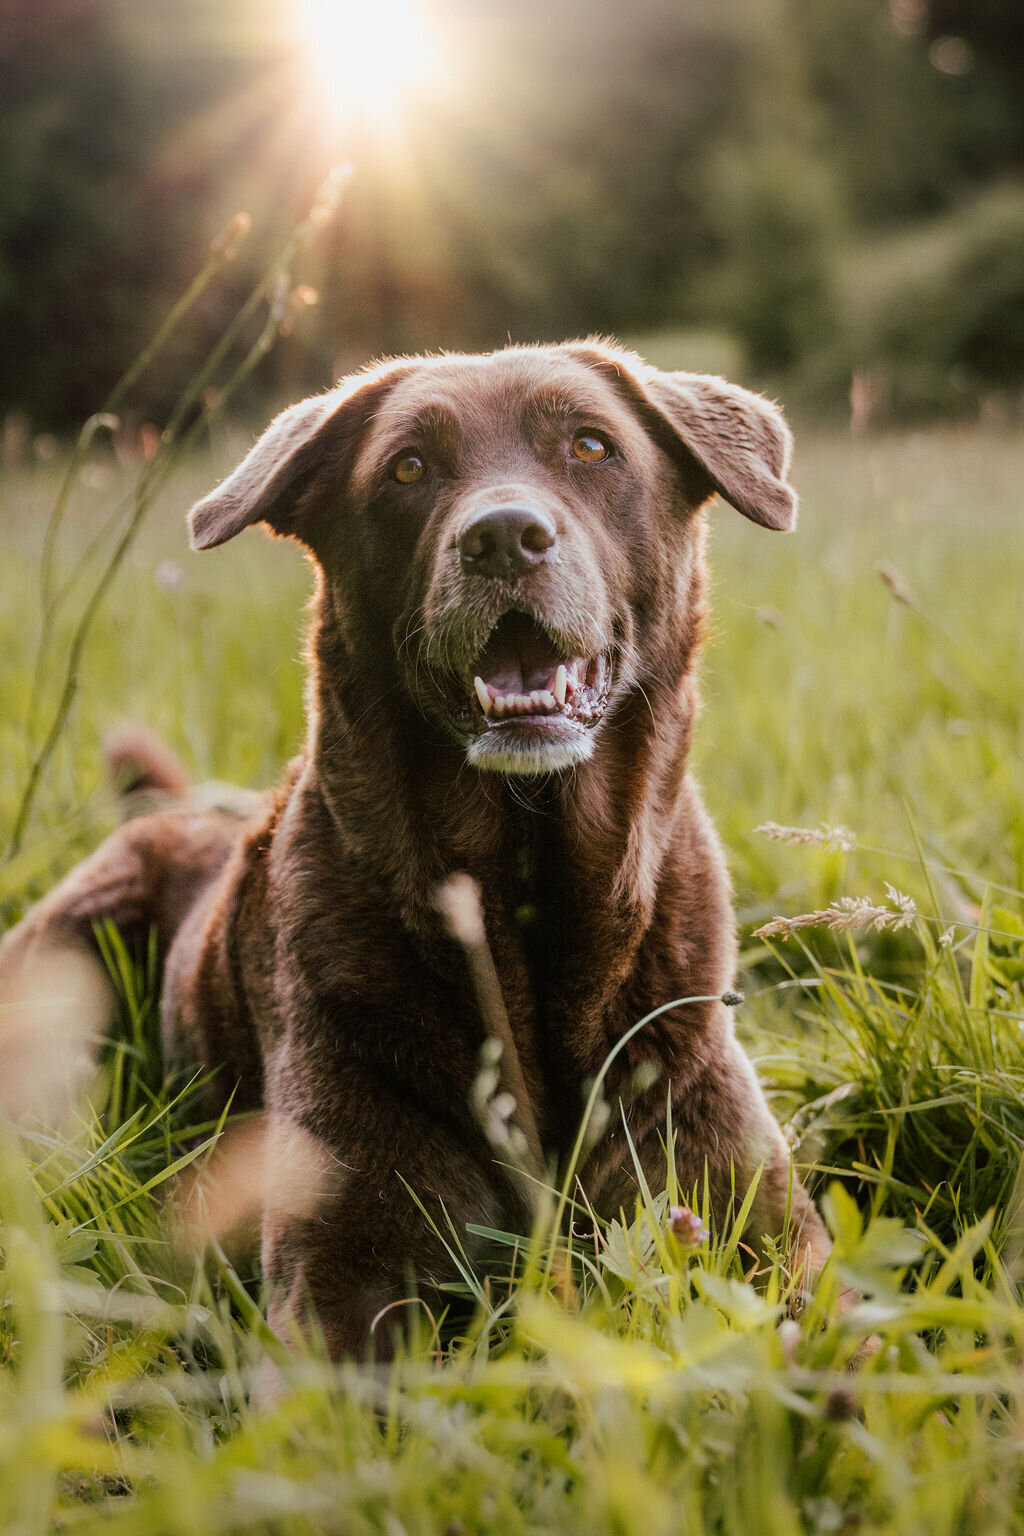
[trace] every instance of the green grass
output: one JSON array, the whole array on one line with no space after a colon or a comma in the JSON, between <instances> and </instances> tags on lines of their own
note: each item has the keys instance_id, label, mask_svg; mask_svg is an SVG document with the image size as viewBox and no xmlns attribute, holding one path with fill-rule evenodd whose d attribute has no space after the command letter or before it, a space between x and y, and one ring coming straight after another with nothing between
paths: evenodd
<instances>
[{"instance_id":1,"label":"green grass","mask_svg":"<svg viewBox=\"0 0 1024 1536\"><path fill-rule=\"evenodd\" d=\"M795 538L773 538L718 507L713 541L715 633L708 657L696 769L731 856L744 932L739 1025L837 1237L836 1263L799 1317L782 1267L747 1285L750 1258L731 1229L690 1251L666 1231L666 1193L655 1189L590 1245L552 1235L550 1202L518 1248L497 1236L488 1274L468 1269L448 1232L473 1315L438 1338L425 1314L393 1369L328 1368L313 1349L292 1361L264 1326L251 1258L215 1253L198 1269L169 1216L186 1164L204 1162L220 1128L197 1123L188 1084L163 1085L153 1051L152 987L110 939L125 1028L78 1120L63 1135L0 1133L0 1530L185 1536L233 1531L434 1533L923 1532L1024 1531L1024 1221L1019 1173L1024 1135L1024 923L1023 570L1020 507L1024 441L951 432L859 442L809 435L796 460L805 516ZM240 445L218 440L210 457L192 459L158 504L96 620L74 706L21 853L0 868L0 926L11 922L114 823L98 760L101 734L117 717L139 716L167 735L199 776L267 784L301 740L301 612L309 577L296 550L253 534L201 558L185 551L183 511L232 461ZM12 820L32 757L25 726L38 621L37 571L55 473L8 474L0 510L6 560L0 614L0 827ZM884 900L884 881L914 895L922 918L908 932L843 936L814 931L766 946L749 935L767 917L813 911L846 894ZM101 465L75 498L59 563L74 573L127 471ZM790 825L847 824L859 841L849 854L775 844L752 830L766 820ZM288 1389L276 1408L257 1412L247 1394L266 1356L284 1363ZM880 560L899 570L915 601L897 604L875 572ZM865 1294L855 1314L836 1315L840 1278ZM56 699L57 668L45 679L36 740ZM51 647L58 661L70 638L74 593ZM881 1345L865 1363L855 1354L871 1329Z\"/></svg>"}]
</instances>

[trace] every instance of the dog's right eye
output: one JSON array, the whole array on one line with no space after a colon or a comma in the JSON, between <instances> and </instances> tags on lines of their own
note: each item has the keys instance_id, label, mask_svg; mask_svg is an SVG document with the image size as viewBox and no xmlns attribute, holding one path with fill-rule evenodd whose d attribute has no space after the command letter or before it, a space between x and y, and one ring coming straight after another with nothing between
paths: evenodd
<instances>
[{"instance_id":1,"label":"dog's right eye","mask_svg":"<svg viewBox=\"0 0 1024 1536\"><path fill-rule=\"evenodd\" d=\"M413 484L421 480L426 473L426 465L420 456L416 454L406 454L396 461L393 468L393 477L403 484Z\"/></svg>"},{"instance_id":2,"label":"dog's right eye","mask_svg":"<svg viewBox=\"0 0 1024 1536\"><path fill-rule=\"evenodd\" d=\"M571 448L574 456L579 460L586 463L595 463L607 459L610 455L610 446L605 438L597 432L584 430L576 433L572 440Z\"/></svg>"}]
</instances>

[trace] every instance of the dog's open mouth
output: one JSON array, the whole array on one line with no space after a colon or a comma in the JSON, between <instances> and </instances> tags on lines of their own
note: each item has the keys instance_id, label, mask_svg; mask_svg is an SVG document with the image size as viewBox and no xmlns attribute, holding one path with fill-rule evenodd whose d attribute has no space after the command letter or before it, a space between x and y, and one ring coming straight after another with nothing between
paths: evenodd
<instances>
[{"instance_id":1,"label":"dog's open mouth","mask_svg":"<svg viewBox=\"0 0 1024 1536\"><path fill-rule=\"evenodd\" d=\"M612 669L609 657L602 653L589 658L566 656L554 639L528 614L513 610L500 619L474 665L472 709L492 727L516 721L559 719L594 726L605 711L611 687Z\"/></svg>"}]
</instances>

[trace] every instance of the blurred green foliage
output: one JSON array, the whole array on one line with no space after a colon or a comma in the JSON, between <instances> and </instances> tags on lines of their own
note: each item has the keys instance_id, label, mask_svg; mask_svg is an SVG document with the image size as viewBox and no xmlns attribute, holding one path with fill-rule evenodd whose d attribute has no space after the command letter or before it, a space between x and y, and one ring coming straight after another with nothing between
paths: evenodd
<instances>
[{"instance_id":1,"label":"blurred green foliage","mask_svg":"<svg viewBox=\"0 0 1024 1536\"><path fill-rule=\"evenodd\" d=\"M0 33L0 414L26 412L33 429L65 429L94 409L204 257L209 238L241 206L260 230L205 304L189 334L199 356L334 159L351 158L358 166L344 220L316 270L302 275L320 291L320 316L265 367L259 386L268 397L294 396L383 351L480 346L577 333L721 332L738 352L741 375L841 406L854 368L876 371L892 411L973 410L992 392L1024 388L1024 273L1017 220L995 220L985 195L1019 175L1024 151L1024 25L1017 0L718 0L638 0L627 9L606 0L434 0L425 8L453 62L451 91L409 108L402 138L331 126L289 22L291 0L159 0L38 0L6 9ZM898 269L871 289L879 304L867 313L843 278L851 257L880 264L896 229L942 245L950 217L965 227L949 262L930 264L928 283L900 285ZM158 419L179 386L173 365L162 368L139 407Z\"/></svg>"},{"instance_id":2,"label":"blurred green foliage","mask_svg":"<svg viewBox=\"0 0 1024 1536\"><path fill-rule=\"evenodd\" d=\"M867 338L870 351L885 361L901 415L954 409L966 398L993 391L1019 389L1024 382L1024 194L987 199L952 224L946 250L926 275L898 278L873 318L875 331Z\"/></svg>"}]
</instances>

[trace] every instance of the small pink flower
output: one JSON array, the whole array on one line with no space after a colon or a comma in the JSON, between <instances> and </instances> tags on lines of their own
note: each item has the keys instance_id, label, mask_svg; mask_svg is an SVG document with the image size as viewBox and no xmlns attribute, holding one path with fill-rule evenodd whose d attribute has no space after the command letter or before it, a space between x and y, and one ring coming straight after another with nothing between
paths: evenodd
<instances>
[{"instance_id":1,"label":"small pink flower","mask_svg":"<svg viewBox=\"0 0 1024 1536\"><path fill-rule=\"evenodd\" d=\"M668 1229L684 1247L695 1247L707 1240L710 1234L703 1226L700 1217L687 1206L671 1206L668 1210Z\"/></svg>"},{"instance_id":2,"label":"small pink flower","mask_svg":"<svg viewBox=\"0 0 1024 1536\"><path fill-rule=\"evenodd\" d=\"M184 572L181 566L172 560L164 560L158 564L154 573L154 580L157 587L162 590L171 591L181 586L184 579Z\"/></svg>"}]
</instances>

